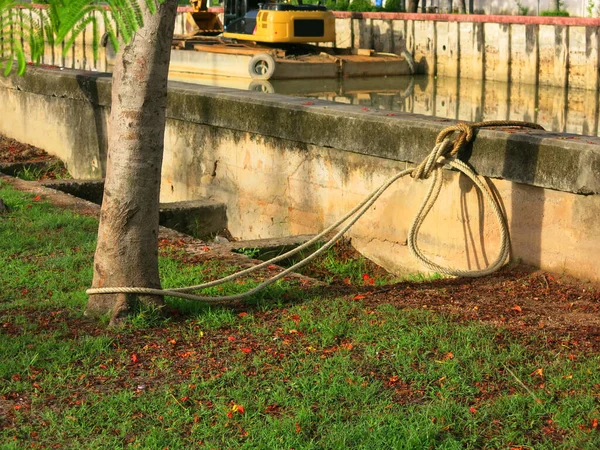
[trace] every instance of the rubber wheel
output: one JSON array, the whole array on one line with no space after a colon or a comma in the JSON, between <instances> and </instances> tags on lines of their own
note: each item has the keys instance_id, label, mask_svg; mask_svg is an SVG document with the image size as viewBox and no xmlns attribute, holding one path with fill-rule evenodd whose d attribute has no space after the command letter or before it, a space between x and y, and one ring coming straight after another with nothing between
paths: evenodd
<instances>
[{"instance_id":1,"label":"rubber wheel","mask_svg":"<svg viewBox=\"0 0 600 450\"><path fill-rule=\"evenodd\" d=\"M259 54L252 57L249 63L248 68L251 79L266 80L270 79L273 74L275 70L275 59L271 56L267 54Z\"/></svg>"},{"instance_id":2,"label":"rubber wheel","mask_svg":"<svg viewBox=\"0 0 600 450\"><path fill-rule=\"evenodd\" d=\"M274 88L271 83L265 80L252 80L249 85L248 90L260 92L265 93L273 93L275 92Z\"/></svg>"}]
</instances>

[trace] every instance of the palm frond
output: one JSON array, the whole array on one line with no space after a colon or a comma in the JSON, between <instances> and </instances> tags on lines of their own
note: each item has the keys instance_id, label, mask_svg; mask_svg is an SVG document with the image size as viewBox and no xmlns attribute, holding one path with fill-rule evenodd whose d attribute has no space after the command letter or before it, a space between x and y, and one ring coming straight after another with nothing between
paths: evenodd
<instances>
[{"instance_id":1,"label":"palm frond","mask_svg":"<svg viewBox=\"0 0 600 450\"><path fill-rule=\"evenodd\" d=\"M102 22L112 46L118 51L119 42L129 43L136 31L143 26L142 3L152 14L158 10L157 5L165 0L108 0L106 5L99 4L94 0L46 0L45 8L11 0L0 0L0 67L6 75L13 70L15 61L17 62L17 73L22 74L26 69L26 60L38 64L44 52L45 46L56 46L63 45L63 57L67 54L74 44L78 36L91 26L94 60L98 59L100 21Z\"/></svg>"}]
</instances>

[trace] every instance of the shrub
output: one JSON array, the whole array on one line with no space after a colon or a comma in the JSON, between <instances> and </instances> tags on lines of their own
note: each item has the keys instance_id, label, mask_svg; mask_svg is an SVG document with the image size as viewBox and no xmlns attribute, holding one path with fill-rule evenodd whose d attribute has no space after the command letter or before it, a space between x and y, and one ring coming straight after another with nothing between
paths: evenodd
<instances>
[{"instance_id":1,"label":"shrub","mask_svg":"<svg viewBox=\"0 0 600 450\"><path fill-rule=\"evenodd\" d=\"M370 0L352 0L349 5L348 10L348 11L359 12L370 12L374 10L374 7Z\"/></svg>"},{"instance_id":2,"label":"shrub","mask_svg":"<svg viewBox=\"0 0 600 450\"><path fill-rule=\"evenodd\" d=\"M401 0L386 0L384 6L383 11L390 12L405 12L401 10L401 4L402 6Z\"/></svg>"},{"instance_id":3,"label":"shrub","mask_svg":"<svg viewBox=\"0 0 600 450\"><path fill-rule=\"evenodd\" d=\"M567 17L569 16L569 12L565 10L560 9L558 10L551 10L541 11L540 16L560 16Z\"/></svg>"},{"instance_id":4,"label":"shrub","mask_svg":"<svg viewBox=\"0 0 600 450\"><path fill-rule=\"evenodd\" d=\"M329 10L336 11L347 11L349 7L349 0L327 0L325 4L325 5Z\"/></svg>"}]
</instances>

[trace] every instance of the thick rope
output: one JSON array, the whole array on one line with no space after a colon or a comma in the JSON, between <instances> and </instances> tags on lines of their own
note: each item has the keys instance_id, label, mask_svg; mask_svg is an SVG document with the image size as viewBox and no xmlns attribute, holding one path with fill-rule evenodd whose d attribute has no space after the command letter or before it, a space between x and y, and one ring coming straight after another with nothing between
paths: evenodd
<instances>
[{"instance_id":1,"label":"thick rope","mask_svg":"<svg viewBox=\"0 0 600 450\"><path fill-rule=\"evenodd\" d=\"M440 132L436 140L436 144L431 152L416 168L403 170L390 178L343 217L317 235L297 248L257 265L214 281L188 287L169 289L160 289L136 287L114 287L92 288L85 291L89 295L124 293L133 294L168 296L207 302L230 302L250 296L298 269L308 264L335 244L366 212L385 191L400 178L409 175L415 179L428 179L433 173L433 178L427 193L408 233L407 244L412 254L430 270L448 275L467 277L479 277L491 274L503 266L510 253L509 233L502 210L495 196L469 166L455 157L459 150L473 139L475 129L486 127L526 127L536 129L544 129L537 124L517 121L489 121L469 124L462 122L446 128ZM418 234L423 223L440 193L442 184L442 167L446 164L458 170L469 178L480 190L491 207L499 226L501 244L496 258L488 267L478 270L467 270L450 268L436 264L423 254L418 245ZM347 221L345 225L321 247L299 262L243 293L224 296L202 296L186 293L219 285L248 274L294 255L316 243ZM460 133L455 140L451 142L450 137L455 132Z\"/></svg>"}]
</instances>

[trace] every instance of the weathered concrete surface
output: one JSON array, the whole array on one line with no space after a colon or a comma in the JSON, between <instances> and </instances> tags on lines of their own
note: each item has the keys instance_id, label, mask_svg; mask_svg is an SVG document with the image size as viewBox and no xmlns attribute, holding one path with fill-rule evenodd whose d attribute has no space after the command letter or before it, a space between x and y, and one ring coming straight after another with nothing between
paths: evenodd
<instances>
[{"instance_id":1,"label":"weathered concrete surface","mask_svg":"<svg viewBox=\"0 0 600 450\"><path fill-rule=\"evenodd\" d=\"M393 173L421 160L430 150L438 132L453 121L408 114L389 116L386 112L314 100L309 105L304 99L175 84L170 89L161 201L170 202L207 198L227 205L228 230L237 238L256 239L315 233L338 218ZM472 147L461 154L482 175L488 177L502 199L512 237L513 256L548 270L563 271L579 277L600 280L600 221L600 139L536 131L480 130ZM86 122L80 117L98 107L104 115L109 98L105 77L76 82L80 74L34 69L23 78L2 79L1 97L11 99L12 118L0 120L0 133L28 142L28 128L47 139L36 144L48 150L59 149L67 159L98 160L102 151L83 153L105 139L91 136L99 132L93 117ZM422 246L435 260L465 267L478 267L493 259L498 243L498 232L487 205L463 176L447 171L443 193L422 231ZM351 231L354 242L367 256L397 271L419 269L404 245L409 225L427 188L427 183L403 179L396 184ZM97 104L91 106L86 87L100 93ZM69 137L52 143L52 136ZM55 96L45 94L45 85Z\"/></svg>"}]
</instances>

